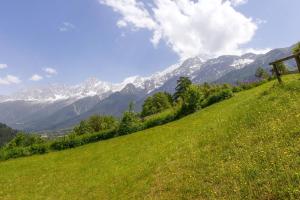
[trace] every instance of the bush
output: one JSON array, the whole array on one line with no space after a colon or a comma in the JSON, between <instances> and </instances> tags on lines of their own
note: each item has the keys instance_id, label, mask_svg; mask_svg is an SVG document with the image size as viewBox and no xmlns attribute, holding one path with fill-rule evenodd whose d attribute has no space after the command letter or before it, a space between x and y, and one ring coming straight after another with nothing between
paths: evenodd
<instances>
[{"instance_id":1,"label":"bush","mask_svg":"<svg viewBox=\"0 0 300 200\"><path fill-rule=\"evenodd\" d=\"M81 140L79 136L77 137L70 137L66 136L53 142L50 146L51 149L56 150L62 150L72 148L74 148L82 145Z\"/></svg>"},{"instance_id":2,"label":"bush","mask_svg":"<svg viewBox=\"0 0 300 200\"><path fill-rule=\"evenodd\" d=\"M39 135L29 134L20 133L4 147L6 148L23 147L27 147L36 144L41 144L45 142Z\"/></svg>"},{"instance_id":3,"label":"bush","mask_svg":"<svg viewBox=\"0 0 300 200\"><path fill-rule=\"evenodd\" d=\"M143 108L141 114L142 117L150 116L151 115L162 112L163 111L172 107L173 102L172 101L172 96L168 93L164 92L160 92L155 94L154 95L149 97L144 101Z\"/></svg>"},{"instance_id":4,"label":"bush","mask_svg":"<svg viewBox=\"0 0 300 200\"><path fill-rule=\"evenodd\" d=\"M191 85L187 90L185 95L185 99L183 100L181 110L180 115L187 115L195 112L200 109L201 109L201 104L204 99L204 95L201 89L202 88L195 85Z\"/></svg>"},{"instance_id":5,"label":"bush","mask_svg":"<svg viewBox=\"0 0 300 200\"><path fill-rule=\"evenodd\" d=\"M141 130L142 130L142 124L140 119L137 115L137 114L131 111L127 111L125 112L124 113L119 127L118 134L120 135L124 135Z\"/></svg>"},{"instance_id":6,"label":"bush","mask_svg":"<svg viewBox=\"0 0 300 200\"><path fill-rule=\"evenodd\" d=\"M77 135L72 135L66 136L62 138L56 140L50 144L50 148L53 150L62 150L66 149L73 148L86 144L99 141L108 139L112 138L116 135L116 131L114 130L108 130L101 132L97 133L87 134L79 136Z\"/></svg>"},{"instance_id":7,"label":"bush","mask_svg":"<svg viewBox=\"0 0 300 200\"><path fill-rule=\"evenodd\" d=\"M97 132L104 131L104 130L117 129L118 125L118 121L114 118L115 117L109 116L94 115L92 116L86 120L81 121L79 125L74 128L73 130L76 135L80 135Z\"/></svg>"},{"instance_id":8,"label":"bush","mask_svg":"<svg viewBox=\"0 0 300 200\"><path fill-rule=\"evenodd\" d=\"M118 122L114 117L110 116L109 116L94 115L90 117L87 122L90 127L91 127L94 132L97 132L112 129L116 128L118 126Z\"/></svg>"},{"instance_id":9,"label":"bush","mask_svg":"<svg viewBox=\"0 0 300 200\"><path fill-rule=\"evenodd\" d=\"M232 90L228 89L224 89L226 90L222 90L212 95L207 99L204 101L203 106L204 107L205 107L209 106L213 104L221 101L232 97L233 95L233 94Z\"/></svg>"},{"instance_id":10,"label":"bush","mask_svg":"<svg viewBox=\"0 0 300 200\"><path fill-rule=\"evenodd\" d=\"M266 70L261 67L258 67L255 73L255 76L260 79L268 79L270 76Z\"/></svg>"},{"instance_id":11,"label":"bush","mask_svg":"<svg viewBox=\"0 0 300 200\"><path fill-rule=\"evenodd\" d=\"M161 113L150 116L144 119L142 127L145 129L153 127L160 125L162 125L175 120L177 116L178 110L178 108L174 108L167 110Z\"/></svg>"},{"instance_id":12,"label":"bush","mask_svg":"<svg viewBox=\"0 0 300 200\"><path fill-rule=\"evenodd\" d=\"M233 86L232 92L236 93L244 90L239 86L235 86L234 88Z\"/></svg>"},{"instance_id":13,"label":"bush","mask_svg":"<svg viewBox=\"0 0 300 200\"><path fill-rule=\"evenodd\" d=\"M44 144L35 144L31 146L30 146L29 150L32 155L35 154L44 154L48 152L48 147Z\"/></svg>"},{"instance_id":14,"label":"bush","mask_svg":"<svg viewBox=\"0 0 300 200\"><path fill-rule=\"evenodd\" d=\"M82 120L84 121L81 121L79 125L74 128L73 130L76 135L82 135L88 133L92 133L93 131L93 129L91 127L87 122L88 121Z\"/></svg>"},{"instance_id":15,"label":"bush","mask_svg":"<svg viewBox=\"0 0 300 200\"><path fill-rule=\"evenodd\" d=\"M0 159L2 160L6 160L11 158L15 158L27 156L32 155L29 150L28 148L22 147L17 147L13 148L9 148L11 149L5 148L1 149L0 154Z\"/></svg>"}]
</instances>

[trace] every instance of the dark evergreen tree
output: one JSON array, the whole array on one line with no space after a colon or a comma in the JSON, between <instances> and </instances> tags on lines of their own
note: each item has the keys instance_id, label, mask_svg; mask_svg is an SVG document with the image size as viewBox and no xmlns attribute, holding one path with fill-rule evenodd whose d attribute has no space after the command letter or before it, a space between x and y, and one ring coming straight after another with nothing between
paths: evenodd
<instances>
[{"instance_id":1,"label":"dark evergreen tree","mask_svg":"<svg viewBox=\"0 0 300 200\"><path fill-rule=\"evenodd\" d=\"M186 92L191 84L192 84L191 80L187 77L180 77L178 81L177 80L177 85L175 89L175 92L173 97L174 101L178 101L181 97L182 100L184 100L184 95L185 97Z\"/></svg>"}]
</instances>

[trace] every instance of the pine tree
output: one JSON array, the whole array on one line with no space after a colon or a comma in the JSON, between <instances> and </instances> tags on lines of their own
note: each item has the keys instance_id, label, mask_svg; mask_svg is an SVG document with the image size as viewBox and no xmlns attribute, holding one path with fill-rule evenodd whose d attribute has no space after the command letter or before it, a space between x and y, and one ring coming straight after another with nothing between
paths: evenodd
<instances>
[{"instance_id":1,"label":"pine tree","mask_svg":"<svg viewBox=\"0 0 300 200\"><path fill-rule=\"evenodd\" d=\"M174 101L178 101L181 97L181 99L184 99L184 96L189 87L192 83L190 79L187 77L180 77L178 81L177 80L177 85L175 89L175 92L173 97Z\"/></svg>"}]
</instances>

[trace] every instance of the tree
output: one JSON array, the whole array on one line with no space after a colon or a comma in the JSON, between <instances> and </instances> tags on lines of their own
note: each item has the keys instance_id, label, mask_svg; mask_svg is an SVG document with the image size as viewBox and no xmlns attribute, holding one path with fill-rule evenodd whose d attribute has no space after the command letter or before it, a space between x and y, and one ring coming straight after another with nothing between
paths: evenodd
<instances>
[{"instance_id":1,"label":"tree","mask_svg":"<svg viewBox=\"0 0 300 200\"><path fill-rule=\"evenodd\" d=\"M87 121L89 127L95 132L103 131L104 130L113 129L117 127L118 126L118 122L117 121L114 117L110 116L92 115Z\"/></svg>"},{"instance_id":2,"label":"tree","mask_svg":"<svg viewBox=\"0 0 300 200\"><path fill-rule=\"evenodd\" d=\"M129 112L134 112L134 102L132 100L129 104L128 109Z\"/></svg>"},{"instance_id":3,"label":"tree","mask_svg":"<svg viewBox=\"0 0 300 200\"><path fill-rule=\"evenodd\" d=\"M79 125L74 128L74 133L75 131L76 135L82 135L88 133L92 133L93 131L93 129L88 125L90 124L86 122L88 121L82 120L84 121L81 121Z\"/></svg>"},{"instance_id":4,"label":"tree","mask_svg":"<svg viewBox=\"0 0 300 200\"><path fill-rule=\"evenodd\" d=\"M269 77L269 75L266 70L265 71L262 67L258 67L255 73L255 75L257 78L264 79L268 79Z\"/></svg>"},{"instance_id":5,"label":"tree","mask_svg":"<svg viewBox=\"0 0 300 200\"><path fill-rule=\"evenodd\" d=\"M140 129L141 125L141 121L139 117L134 111L134 106L133 102L130 102L128 107L128 111L125 111L123 114L119 127L118 131L119 135L125 135L136 131Z\"/></svg>"},{"instance_id":6,"label":"tree","mask_svg":"<svg viewBox=\"0 0 300 200\"><path fill-rule=\"evenodd\" d=\"M286 65L282 62L276 64L278 70L281 75L289 73L288 72L288 70Z\"/></svg>"},{"instance_id":7,"label":"tree","mask_svg":"<svg viewBox=\"0 0 300 200\"><path fill-rule=\"evenodd\" d=\"M178 81L177 80L177 85L175 89L175 92L173 97L174 101L178 101L181 97L181 99L184 99L184 96L189 87L192 83L190 79L187 77L180 77Z\"/></svg>"},{"instance_id":8,"label":"tree","mask_svg":"<svg viewBox=\"0 0 300 200\"><path fill-rule=\"evenodd\" d=\"M163 92L159 92L149 97L144 101L143 108L141 114L142 117L144 117L155 114L172 107L172 97L169 93Z\"/></svg>"},{"instance_id":9,"label":"tree","mask_svg":"<svg viewBox=\"0 0 300 200\"><path fill-rule=\"evenodd\" d=\"M204 93L202 92L200 87L195 85L191 85L187 90L185 96L182 103L181 114L183 115L187 115L195 112L200 109L201 109L201 104L205 97L204 98Z\"/></svg>"},{"instance_id":10,"label":"tree","mask_svg":"<svg viewBox=\"0 0 300 200\"><path fill-rule=\"evenodd\" d=\"M22 133L18 133L14 139L9 142L6 146L7 148L22 147L27 147L36 144L40 144L44 142L44 141L39 135L29 134Z\"/></svg>"},{"instance_id":11,"label":"tree","mask_svg":"<svg viewBox=\"0 0 300 200\"><path fill-rule=\"evenodd\" d=\"M293 48L292 50L294 54L299 53L300 53L300 42L298 42Z\"/></svg>"}]
</instances>

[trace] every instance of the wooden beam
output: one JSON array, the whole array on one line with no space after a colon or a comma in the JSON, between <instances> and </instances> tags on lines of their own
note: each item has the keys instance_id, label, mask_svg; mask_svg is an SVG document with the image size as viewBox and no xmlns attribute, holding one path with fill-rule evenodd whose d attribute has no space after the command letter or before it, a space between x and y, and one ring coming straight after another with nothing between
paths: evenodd
<instances>
[{"instance_id":1,"label":"wooden beam","mask_svg":"<svg viewBox=\"0 0 300 200\"><path fill-rule=\"evenodd\" d=\"M279 71L277 67L276 63L274 63L273 66L274 71L279 83L282 84L282 79L281 79Z\"/></svg>"},{"instance_id":2,"label":"wooden beam","mask_svg":"<svg viewBox=\"0 0 300 200\"><path fill-rule=\"evenodd\" d=\"M272 65L276 64L280 62L282 62L292 59L296 58L295 57L295 55L291 55L291 56L286 57L275 61L270 63L270 65Z\"/></svg>"},{"instance_id":3,"label":"wooden beam","mask_svg":"<svg viewBox=\"0 0 300 200\"><path fill-rule=\"evenodd\" d=\"M270 65L273 65L280 62L283 62L288 60L293 59L300 56L300 53L296 53L296 54L283 58L270 63Z\"/></svg>"},{"instance_id":4,"label":"wooden beam","mask_svg":"<svg viewBox=\"0 0 300 200\"><path fill-rule=\"evenodd\" d=\"M300 73L300 56L298 55L299 56L295 56L296 63L297 63L298 70Z\"/></svg>"}]
</instances>

